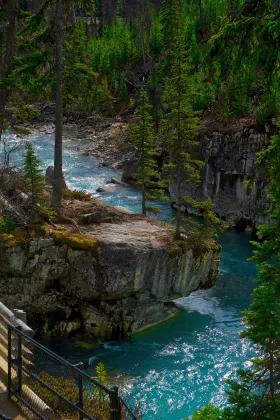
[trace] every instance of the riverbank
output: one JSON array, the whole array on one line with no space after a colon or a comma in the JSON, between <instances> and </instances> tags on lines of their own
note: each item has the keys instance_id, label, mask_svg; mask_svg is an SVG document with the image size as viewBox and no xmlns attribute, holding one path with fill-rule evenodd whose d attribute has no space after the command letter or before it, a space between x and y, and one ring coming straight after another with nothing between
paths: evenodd
<instances>
[{"instance_id":1,"label":"riverbank","mask_svg":"<svg viewBox=\"0 0 280 420\"><path fill-rule=\"evenodd\" d=\"M241 340L239 334L243 328L240 311L248 307L251 299L250 295L254 286L253 280L256 276L256 267L246 259L253 253L249 235L239 233L233 230L227 230L219 239L223 247L219 275L216 285L210 289L192 293L189 297L180 299L180 308L184 309L175 317L166 322L134 336L129 340L97 343L94 347L86 348L80 343L61 337L53 338L44 343L63 356L74 363L83 361L85 369L91 376L95 376L95 366L100 361L104 363L111 376L122 382L124 393L131 396L131 407L135 401L142 406L145 412L145 420L163 419L168 420L176 420L190 416L197 407L205 405L209 400L218 405L225 405L226 398L223 379L234 377L236 369L244 367L253 354L253 350L248 342ZM83 189L94 194L98 187L113 177L121 176L108 167L100 167L98 159L92 156L86 156L77 153L77 148L81 145L80 141L71 140L65 137L64 164L66 183L74 189ZM141 200L138 191L130 187L116 185L114 192L101 193L97 198L107 204L128 207L131 211L141 212ZM45 163L45 168L53 163L53 136L41 134L29 138L41 160ZM162 202L161 206L163 213L159 216L166 220L170 220L174 214L168 202ZM20 164L20 160L10 162ZM40 360L36 360L36 364L40 365ZM17 287L22 283L18 282Z\"/></svg>"},{"instance_id":2,"label":"riverbank","mask_svg":"<svg viewBox=\"0 0 280 420\"><path fill-rule=\"evenodd\" d=\"M211 197L215 213L227 224L243 232L247 230L256 236L258 225L268 222L267 211L269 207L269 200L266 193L267 189L267 182L261 168L256 165L257 153L268 146L270 139L277 131L276 120L263 124L256 124L253 118L235 118L231 123L217 120L213 117L204 120L204 127L200 133L200 155L205 164L201 171L201 185L194 191L190 188L185 190L185 195L193 197L196 201L203 201ZM110 118L98 116L86 117L68 112L64 118L65 130L66 135L80 140L82 153L98 158L101 166L107 166L121 172L123 182L131 182L133 175L136 171L135 162L135 151L131 142L131 135L129 125L133 120L133 116ZM41 104L37 107L40 112L40 116L31 126L35 133L43 133L52 134L54 130L54 104ZM176 183L169 188L171 199L176 189ZM193 209L185 207L192 214Z\"/></svg>"},{"instance_id":3,"label":"riverbank","mask_svg":"<svg viewBox=\"0 0 280 420\"><path fill-rule=\"evenodd\" d=\"M74 140L80 140L80 150L76 150L82 153L86 156L93 156L100 160L100 166L107 166L122 171L127 161L134 159L135 151L131 141L130 124L133 119L133 115L124 119L120 117L110 117L95 116L87 117L68 111L64 117L64 124L63 129L64 135ZM33 134L54 134L55 128L54 122L55 114L55 103L47 103L45 104L35 104L35 107L40 113L38 117L26 126Z\"/></svg>"}]
</instances>

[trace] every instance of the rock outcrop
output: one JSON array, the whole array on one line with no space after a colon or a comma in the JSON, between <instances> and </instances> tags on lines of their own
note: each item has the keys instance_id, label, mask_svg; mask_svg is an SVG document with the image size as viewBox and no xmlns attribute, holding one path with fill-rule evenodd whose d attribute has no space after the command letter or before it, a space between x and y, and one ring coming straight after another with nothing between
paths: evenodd
<instances>
[{"instance_id":1,"label":"rock outcrop","mask_svg":"<svg viewBox=\"0 0 280 420\"><path fill-rule=\"evenodd\" d=\"M27 311L30 325L39 332L66 336L79 334L88 338L97 337L104 339L126 337L153 324L160 322L173 315L176 310L171 303L173 299L189 294L193 290L212 286L217 276L220 248L216 242L210 241L194 246L182 241L176 243L173 239L173 227L161 221L126 212L122 208L116 209L91 203L84 205L83 212L79 219L82 235L69 231L75 228L70 226L51 231L49 227L36 238L15 240L8 234L9 240L2 237L0 257L0 300L10 307L22 308ZM73 204L73 200L65 204L69 209ZM98 218L98 210L100 215L98 224L92 222Z\"/></svg>"},{"instance_id":2,"label":"rock outcrop","mask_svg":"<svg viewBox=\"0 0 280 420\"><path fill-rule=\"evenodd\" d=\"M264 174L256 164L256 154L268 145L270 138L276 133L276 125L268 125L247 124L240 121L238 125L234 124L228 129L214 129L207 126L201 133L201 156L205 164L202 170L202 181L200 186L194 190L190 189L185 191L186 195L190 195L198 201L203 201L210 196L215 206L214 211L231 226L235 226L240 230L244 230L248 227L254 228L260 224L268 222L267 211L269 207L269 201L266 194L267 184ZM171 196L176 193L176 185L173 185L170 190Z\"/></svg>"}]
</instances>

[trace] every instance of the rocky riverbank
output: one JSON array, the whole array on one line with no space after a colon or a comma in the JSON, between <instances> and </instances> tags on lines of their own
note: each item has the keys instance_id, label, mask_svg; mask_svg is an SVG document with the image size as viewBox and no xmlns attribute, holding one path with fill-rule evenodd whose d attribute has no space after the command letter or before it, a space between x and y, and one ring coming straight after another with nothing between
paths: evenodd
<instances>
[{"instance_id":1,"label":"rocky riverbank","mask_svg":"<svg viewBox=\"0 0 280 420\"><path fill-rule=\"evenodd\" d=\"M269 207L269 201L266 194L267 184L263 171L256 164L256 154L268 145L270 138L277 132L276 120L272 120L269 124L257 124L250 117L241 119L232 119L225 124L220 120L210 119L204 122L204 127L200 133L200 155L205 164L201 171L202 182L196 190L187 189L185 194L191 196L198 201L202 201L210 197L215 205L214 210L223 221L241 231L248 229L255 231L258 225L268 222L267 211ZM130 183L137 169L135 163L135 152L133 148L129 126L129 119L123 120L119 118L106 118L95 116L89 118L70 113L65 116L65 134L69 137L75 139L81 139L81 146L80 153L95 156L100 159L100 165L106 165L123 172L122 180ZM33 122L32 129L38 132L54 133L54 103L37 106L41 113L39 118ZM176 192L176 184L170 186L171 198ZM182 210L192 211L186 207Z\"/></svg>"},{"instance_id":2,"label":"rocky riverbank","mask_svg":"<svg viewBox=\"0 0 280 420\"><path fill-rule=\"evenodd\" d=\"M79 202L75 200L64 200L65 213L77 221L81 232L77 233L75 226L58 220L56 230L47 225L28 238L23 232L1 236L0 271L0 300L10 307L22 308L27 311L30 325L40 334L61 335L67 336L78 335L91 340L96 338L111 339L126 337L172 316L177 312L172 303L173 299L184 296L197 289L211 287L215 282L218 271L220 247L215 241L193 244L186 242L173 242L173 227L167 223L130 212L125 209L105 206L92 202Z\"/></svg>"},{"instance_id":3,"label":"rocky riverbank","mask_svg":"<svg viewBox=\"0 0 280 420\"><path fill-rule=\"evenodd\" d=\"M100 161L100 166L108 166L114 169L122 171L126 162L132 159L135 153L131 142L131 138L129 126L129 120L119 117L111 118L99 116L95 116L87 117L68 111L64 117L64 135L71 139L78 140L82 140L78 151L82 154L96 156ZM32 123L27 125L35 135L39 133L54 134L55 128L54 122L55 110L55 103L48 103L46 104L38 104L34 106L40 113L39 117L32 121Z\"/></svg>"}]
</instances>

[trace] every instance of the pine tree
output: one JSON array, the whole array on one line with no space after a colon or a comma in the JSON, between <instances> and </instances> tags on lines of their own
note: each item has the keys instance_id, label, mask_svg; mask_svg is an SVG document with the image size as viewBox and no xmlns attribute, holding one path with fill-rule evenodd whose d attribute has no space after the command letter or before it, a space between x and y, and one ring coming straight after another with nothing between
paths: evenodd
<instances>
[{"instance_id":1,"label":"pine tree","mask_svg":"<svg viewBox=\"0 0 280 420\"><path fill-rule=\"evenodd\" d=\"M140 93L140 94L136 118L137 120L137 124L134 128L133 135L133 139L134 145L137 151L137 161L138 173L136 174L137 180L137 184L140 186L142 195L142 212L145 216L148 211L155 212L159 210L159 209L147 204L147 200L165 200L164 190L161 187L161 183L159 182L160 176L156 159L159 154L155 146L155 141L153 131L153 127L152 118L150 114L151 108L147 94L143 88Z\"/></svg>"},{"instance_id":2,"label":"pine tree","mask_svg":"<svg viewBox=\"0 0 280 420\"><path fill-rule=\"evenodd\" d=\"M271 146L259 155L259 163L266 163L270 182L269 195L272 201L270 215L271 223L260 227L259 234L266 239L262 244L254 243L259 248L254 253L252 259L259 268L259 272L257 282L259 286L254 290L252 303L249 309L244 312L247 329L241 335L252 340L259 350L259 355L251 361L253 366L248 370L239 370L239 382L229 381L231 388L229 392L229 403L234 405L232 411L235 419L280 419L280 413L280 240L280 135L278 134L272 141Z\"/></svg>"},{"instance_id":3,"label":"pine tree","mask_svg":"<svg viewBox=\"0 0 280 420\"><path fill-rule=\"evenodd\" d=\"M163 101L164 114L161 125L161 130L163 134L163 143L169 155L169 162L165 164L164 171L169 182L176 185L176 239L180 239L180 234L182 218L180 208L186 201L186 197L184 197L184 186L196 187L200 181L200 168L202 164L201 160L196 156L199 143L196 138L197 132L199 128L199 113L193 110L191 103L191 98L194 93L192 86L190 74L190 68L184 44L184 36L182 22L180 24L180 0L173 0L170 10L170 14L174 13L179 26L176 28L172 28L173 34L172 50L169 50L170 64L170 72L168 76L165 80L165 87ZM192 199L192 204L196 204ZM172 15L170 19L172 22Z\"/></svg>"},{"instance_id":4,"label":"pine tree","mask_svg":"<svg viewBox=\"0 0 280 420\"><path fill-rule=\"evenodd\" d=\"M6 32L5 48L3 53L4 59L0 58L0 140L3 131L5 128L5 110L7 99L7 81L11 68L11 64L14 42L15 38L16 24L16 19L17 9L18 5L16 0L10 0L7 4L7 12L5 9L4 5L0 5L0 22L3 23L6 12L7 14L7 20L8 20ZM0 48L3 41L1 39L0 44Z\"/></svg>"},{"instance_id":5,"label":"pine tree","mask_svg":"<svg viewBox=\"0 0 280 420\"><path fill-rule=\"evenodd\" d=\"M42 194L45 183L43 173L39 166L40 165L40 161L35 152L33 148L31 143L28 143L26 147L26 152L24 155L24 169L25 177L28 181L28 188L31 193L31 203L33 208L44 201Z\"/></svg>"},{"instance_id":6,"label":"pine tree","mask_svg":"<svg viewBox=\"0 0 280 420\"><path fill-rule=\"evenodd\" d=\"M52 200L52 207L59 212L61 211L62 202L63 178L62 145L63 114L63 97L62 93L63 81L62 79L63 75L63 23L62 0L56 0L56 101L55 124L55 144L54 167L54 176Z\"/></svg>"}]
</instances>

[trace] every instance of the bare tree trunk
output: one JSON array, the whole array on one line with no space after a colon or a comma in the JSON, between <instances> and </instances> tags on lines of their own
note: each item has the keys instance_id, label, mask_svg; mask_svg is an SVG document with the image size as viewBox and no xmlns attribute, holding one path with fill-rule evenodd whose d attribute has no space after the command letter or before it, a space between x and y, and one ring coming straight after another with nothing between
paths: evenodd
<instances>
[{"instance_id":1,"label":"bare tree trunk","mask_svg":"<svg viewBox=\"0 0 280 420\"><path fill-rule=\"evenodd\" d=\"M52 207L61 213L62 197L63 174L62 169L62 139L63 117L62 83L63 67L62 56L63 58L63 29L62 18L63 20L62 11L62 0L56 0L56 102L55 125L55 145L54 168L54 177L52 201Z\"/></svg>"},{"instance_id":2,"label":"bare tree trunk","mask_svg":"<svg viewBox=\"0 0 280 420\"><path fill-rule=\"evenodd\" d=\"M71 20L73 24L75 24L77 19L76 14L75 4L74 0L72 0L71 5Z\"/></svg>"},{"instance_id":3,"label":"bare tree trunk","mask_svg":"<svg viewBox=\"0 0 280 420\"><path fill-rule=\"evenodd\" d=\"M181 189L179 185L178 186L176 204L176 229L175 238L176 240L180 240L181 236Z\"/></svg>"},{"instance_id":4,"label":"bare tree trunk","mask_svg":"<svg viewBox=\"0 0 280 420\"><path fill-rule=\"evenodd\" d=\"M105 0L103 0L102 3L102 37L104 37L105 31Z\"/></svg>"},{"instance_id":5,"label":"bare tree trunk","mask_svg":"<svg viewBox=\"0 0 280 420\"><path fill-rule=\"evenodd\" d=\"M17 7L17 0L11 0L7 2L8 12L8 24L7 28L5 49L4 60L3 65L1 70L0 68L0 78L3 80L7 78L9 73L13 47L15 34L15 26ZM0 139L4 128L4 117L6 104L7 94L7 90L5 84L2 84L0 91Z\"/></svg>"}]
</instances>

